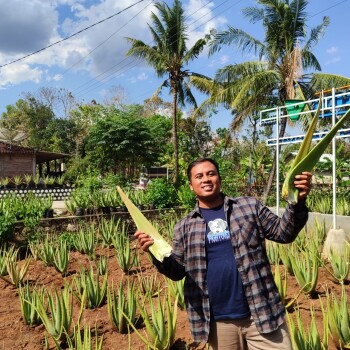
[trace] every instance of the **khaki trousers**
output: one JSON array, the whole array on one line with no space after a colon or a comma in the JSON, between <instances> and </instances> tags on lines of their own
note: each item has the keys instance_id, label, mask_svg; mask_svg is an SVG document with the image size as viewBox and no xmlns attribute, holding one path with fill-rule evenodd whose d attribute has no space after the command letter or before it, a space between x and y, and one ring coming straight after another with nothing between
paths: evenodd
<instances>
[{"instance_id":1,"label":"khaki trousers","mask_svg":"<svg viewBox=\"0 0 350 350\"><path fill-rule=\"evenodd\" d=\"M260 334L257 329L253 320L250 316L244 319L215 321L211 322L210 335L209 333L208 348L211 350L272 350L292 350L292 346L290 340L288 328L286 323L282 324L276 331L266 334Z\"/></svg>"}]
</instances>

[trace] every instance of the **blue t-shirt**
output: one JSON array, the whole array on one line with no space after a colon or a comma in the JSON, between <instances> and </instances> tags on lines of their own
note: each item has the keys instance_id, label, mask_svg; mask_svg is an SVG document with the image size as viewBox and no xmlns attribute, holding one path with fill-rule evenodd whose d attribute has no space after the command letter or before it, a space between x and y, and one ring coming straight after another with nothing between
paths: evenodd
<instances>
[{"instance_id":1,"label":"blue t-shirt","mask_svg":"<svg viewBox=\"0 0 350 350\"><path fill-rule=\"evenodd\" d=\"M218 207L209 209L205 208L200 208L202 215L206 221L207 225L206 243L207 261L207 283L211 308L215 320L244 318L250 315L249 307L244 292L242 281L236 265L231 242L229 230L226 220L223 204Z\"/></svg>"}]
</instances>

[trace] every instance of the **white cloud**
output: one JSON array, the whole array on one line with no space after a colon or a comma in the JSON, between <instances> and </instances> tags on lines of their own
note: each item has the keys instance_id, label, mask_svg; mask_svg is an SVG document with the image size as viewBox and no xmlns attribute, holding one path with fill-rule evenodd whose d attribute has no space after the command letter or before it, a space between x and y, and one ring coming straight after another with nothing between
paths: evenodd
<instances>
[{"instance_id":1,"label":"white cloud","mask_svg":"<svg viewBox=\"0 0 350 350\"><path fill-rule=\"evenodd\" d=\"M143 72L144 73L139 74L137 77L137 79L142 81L143 80L147 80L148 78L147 74Z\"/></svg>"},{"instance_id":2,"label":"white cloud","mask_svg":"<svg viewBox=\"0 0 350 350\"><path fill-rule=\"evenodd\" d=\"M329 48L326 50L327 53L332 55L333 54L339 53L338 52L338 48L333 46Z\"/></svg>"},{"instance_id":3,"label":"white cloud","mask_svg":"<svg viewBox=\"0 0 350 350\"><path fill-rule=\"evenodd\" d=\"M4 67L1 69L0 78L0 88L4 88L10 85L14 85L29 81L36 83L39 83L44 72L38 68L32 69L28 64L18 63L16 64Z\"/></svg>"},{"instance_id":4,"label":"white cloud","mask_svg":"<svg viewBox=\"0 0 350 350\"><path fill-rule=\"evenodd\" d=\"M119 12L135 2L132 0L108 0L94 1L93 5L87 6L84 0L34 0L30 1L16 0L0 0L0 5L2 16L0 23L0 65L13 61L35 51L57 42L86 28ZM8 84L16 84L25 80L32 81L33 76L42 76L36 73L46 71L37 65L49 67L57 66L64 69L85 70L92 76L101 80L110 78L116 74L120 75L130 68L130 64L134 59L124 57L129 46L125 38L127 36L133 37L150 42L149 31L144 30L146 23L150 21L150 12L152 7L142 3L110 19L47 49L24 59L28 71L34 70L22 79L6 80ZM61 16L67 16L62 23L58 23L58 15L61 10ZM21 11L17 11L20 6Z\"/></svg>"},{"instance_id":5,"label":"white cloud","mask_svg":"<svg viewBox=\"0 0 350 350\"><path fill-rule=\"evenodd\" d=\"M188 23L190 34L189 39L189 47L193 45L197 40L203 38L207 34L209 34L211 29L217 29L222 28L222 26L228 22L223 16L214 16L212 9L214 8L214 2L206 3L206 0L189 0L188 4L184 6L185 14Z\"/></svg>"}]
</instances>

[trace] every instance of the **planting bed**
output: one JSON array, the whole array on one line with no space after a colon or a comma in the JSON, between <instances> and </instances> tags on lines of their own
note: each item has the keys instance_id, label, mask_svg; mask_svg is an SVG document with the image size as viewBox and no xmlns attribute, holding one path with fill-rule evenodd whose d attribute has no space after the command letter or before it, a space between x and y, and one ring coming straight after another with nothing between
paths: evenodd
<instances>
[{"instance_id":1,"label":"planting bed","mask_svg":"<svg viewBox=\"0 0 350 350\"><path fill-rule=\"evenodd\" d=\"M32 327L25 325L22 319L18 292L15 288L0 279L0 350L14 350L23 349L34 350L43 349L46 331L43 325ZM107 304L94 310L84 309L81 323L90 323L92 330L96 322L98 334L103 337L103 349L109 350L146 349L146 347L134 331L129 336L117 333L108 317ZM64 280L69 281L79 272L82 266L89 267L90 261L86 255L73 251L70 256L70 260L67 277L63 277L52 267L45 267L43 262L32 260L25 280L35 285L44 285L48 287L63 288ZM323 321L319 299L320 297L326 306L326 288L333 291L340 297L341 286L335 282L324 268L320 267L316 295L312 298L299 294L298 303L304 324L308 324L310 320L310 306L314 306L319 333L322 333ZM109 286L113 282L116 287L122 278L137 279L137 274L142 270L143 275L152 274L154 270L146 254L141 254L141 267L135 268L126 276L117 265L114 249L99 247L97 251L97 257L103 255L108 256ZM186 312L178 309L178 316L176 336L176 341L172 349L204 349L204 344L196 345L192 343ZM301 289L294 277L288 275L288 283L287 294L289 298L294 298ZM79 303L74 299L74 306L77 316L79 309ZM348 300L350 300L350 289L348 283L346 287ZM335 350L336 348L330 339L329 350ZM56 348L48 335L51 350ZM145 335L144 329L141 324L138 329ZM295 310L290 310L294 317L296 313ZM132 247L136 248L134 240ZM160 274L158 279L163 280Z\"/></svg>"}]
</instances>

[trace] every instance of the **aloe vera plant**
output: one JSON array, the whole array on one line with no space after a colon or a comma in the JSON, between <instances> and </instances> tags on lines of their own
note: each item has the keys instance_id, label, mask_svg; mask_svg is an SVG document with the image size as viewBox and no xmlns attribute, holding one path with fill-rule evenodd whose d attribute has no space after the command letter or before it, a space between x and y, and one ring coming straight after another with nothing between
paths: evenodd
<instances>
[{"instance_id":1,"label":"aloe vera plant","mask_svg":"<svg viewBox=\"0 0 350 350\"><path fill-rule=\"evenodd\" d=\"M104 335L99 340L97 335L98 333L97 329L97 325L95 325L95 331L94 329L95 337L95 342L93 342L92 337L92 333L91 329L90 324L85 324L83 328L83 333L80 329L80 323L78 323L73 329L72 335L67 338L67 344L69 349L80 350L103 350L103 341Z\"/></svg>"},{"instance_id":2,"label":"aloe vera plant","mask_svg":"<svg viewBox=\"0 0 350 350\"><path fill-rule=\"evenodd\" d=\"M77 289L73 293L81 303L86 303L86 306L91 309L97 308L101 306L105 303L107 295L107 290L108 274L106 273L103 277L102 283L100 283L100 276L97 270L96 276L92 267L87 271L81 270L79 277L74 278L74 283Z\"/></svg>"},{"instance_id":3,"label":"aloe vera plant","mask_svg":"<svg viewBox=\"0 0 350 350\"><path fill-rule=\"evenodd\" d=\"M126 233L122 233L118 234L118 240L114 239L113 238L113 243L115 247L116 257L119 266L125 274L129 273L130 270L137 265L137 255L136 255L134 250L132 250L129 237L127 237Z\"/></svg>"},{"instance_id":4,"label":"aloe vera plant","mask_svg":"<svg viewBox=\"0 0 350 350\"><path fill-rule=\"evenodd\" d=\"M38 308L39 302L44 305L45 293L45 288L35 288L30 292L30 287L28 283L27 283L18 290L20 299L21 309L22 314L25 324L32 326L40 325L42 321L38 312Z\"/></svg>"},{"instance_id":5,"label":"aloe vera plant","mask_svg":"<svg viewBox=\"0 0 350 350\"><path fill-rule=\"evenodd\" d=\"M52 266L54 265L55 245L55 241L54 239L47 236L45 240L38 246L38 250L37 253L39 257L43 262L45 266Z\"/></svg>"},{"instance_id":6,"label":"aloe vera plant","mask_svg":"<svg viewBox=\"0 0 350 350\"><path fill-rule=\"evenodd\" d=\"M327 291L327 311L328 315L329 327L331 331L331 335L334 343L338 348L343 349L350 349L350 312L349 314L347 299L345 287L343 285L341 299L339 302L332 292L330 295Z\"/></svg>"},{"instance_id":7,"label":"aloe vera plant","mask_svg":"<svg viewBox=\"0 0 350 350\"><path fill-rule=\"evenodd\" d=\"M13 261L11 260L7 261L6 265L7 273L8 271L8 276L1 276L0 274L0 278L4 280L6 282L18 288L23 284L25 276L26 276L31 260L30 258L27 258L21 266L19 261Z\"/></svg>"},{"instance_id":8,"label":"aloe vera plant","mask_svg":"<svg viewBox=\"0 0 350 350\"><path fill-rule=\"evenodd\" d=\"M56 270L62 274L63 276L66 275L68 269L70 252L67 243L68 242L64 240L60 240L59 243L54 252L53 260L53 264Z\"/></svg>"},{"instance_id":9,"label":"aloe vera plant","mask_svg":"<svg viewBox=\"0 0 350 350\"><path fill-rule=\"evenodd\" d=\"M316 164L321 156L324 152L331 141L343 124L346 121L350 114L350 110L347 111L318 143L310 150L312 139L321 110L322 99L320 99L317 110L306 133L297 155L293 162L291 168L287 174L282 189L282 197L290 203L298 203L298 191L294 186L294 179L296 175L306 171L310 172Z\"/></svg>"},{"instance_id":10,"label":"aloe vera plant","mask_svg":"<svg viewBox=\"0 0 350 350\"><path fill-rule=\"evenodd\" d=\"M291 261L294 274L300 286L305 294L311 295L315 290L317 284L319 263L319 255L318 248L313 244L310 245L311 249L308 251L302 251L299 253L291 254Z\"/></svg>"},{"instance_id":11,"label":"aloe vera plant","mask_svg":"<svg viewBox=\"0 0 350 350\"><path fill-rule=\"evenodd\" d=\"M89 259L94 260L95 258L95 253L97 242L94 225L89 226L87 225L84 225L80 226L78 231L74 237L74 242L73 240L74 247L76 250L84 254L88 255Z\"/></svg>"},{"instance_id":12,"label":"aloe vera plant","mask_svg":"<svg viewBox=\"0 0 350 350\"><path fill-rule=\"evenodd\" d=\"M310 312L311 318L311 322L308 327L302 322L302 320L299 309L297 309L296 318L296 322L294 322L292 316L287 312L287 318L290 331L292 344L294 349L303 350L327 350L329 341L328 332L327 316L322 307L323 319L323 337L322 340L319 331L316 324L316 319L315 312L313 307L311 307Z\"/></svg>"},{"instance_id":13,"label":"aloe vera plant","mask_svg":"<svg viewBox=\"0 0 350 350\"><path fill-rule=\"evenodd\" d=\"M64 289L59 291L55 290L54 293L47 293L47 306L39 299L36 308L40 316L47 331L53 339L57 347L60 348L62 343L66 343L72 332L73 328L73 303L71 289L66 285ZM82 315L83 308L81 308L78 317L77 323L79 323Z\"/></svg>"},{"instance_id":14,"label":"aloe vera plant","mask_svg":"<svg viewBox=\"0 0 350 350\"><path fill-rule=\"evenodd\" d=\"M117 186L117 189L130 214L136 225L138 229L148 234L153 238L154 242L149 248L149 250L156 259L162 262L164 258L170 256L171 252L171 247L167 241L161 236L153 225L130 200L127 196L119 186Z\"/></svg>"},{"instance_id":15,"label":"aloe vera plant","mask_svg":"<svg viewBox=\"0 0 350 350\"><path fill-rule=\"evenodd\" d=\"M160 288L160 284L157 273L154 273L150 275L143 275L142 271L139 272L137 276L138 276L138 281L139 287L142 293L146 295L151 295L152 297L156 295L159 292Z\"/></svg>"},{"instance_id":16,"label":"aloe vera plant","mask_svg":"<svg viewBox=\"0 0 350 350\"><path fill-rule=\"evenodd\" d=\"M174 281L168 278L166 278L167 284L168 290L169 288L169 293L174 300L178 299L177 300L178 305L181 310L185 310L186 306L185 304L184 291L184 286L185 278L182 278L184 279L178 281Z\"/></svg>"},{"instance_id":17,"label":"aloe vera plant","mask_svg":"<svg viewBox=\"0 0 350 350\"><path fill-rule=\"evenodd\" d=\"M108 219L106 219L102 217L98 227L99 235L102 239L102 242L103 246L107 247L111 247L113 242L113 237L115 236L119 229L119 227L121 223L121 219L115 220L114 218Z\"/></svg>"},{"instance_id":18,"label":"aloe vera plant","mask_svg":"<svg viewBox=\"0 0 350 350\"><path fill-rule=\"evenodd\" d=\"M15 246L7 247L4 245L0 250L0 275L3 276L4 276L8 274L7 267L7 263L10 261L17 261L18 251L19 250L14 247Z\"/></svg>"},{"instance_id":19,"label":"aloe vera plant","mask_svg":"<svg viewBox=\"0 0 350 350\"><path fill-rule=\"evenodd\" d=\"M334 251L331 247L328 259L331 265L332 269L330 270L325 263L324 266L327 270L339 283L343 284L347 279L349 275L350 269L350 246L349 244L344 248L344 253L339 253L338 251Z\"/></svg>"},{"instance_id":20,"label":"aloe vera plant","mask_svg":"<svg viewBox=\"0 0 350 350\"><path fill-rule=\"evenodd\" d=\"M108 313L109 317L117 331L122 334L126 334L129 333L130 325L129 323L131 323L135 326L138 320L136 313L136 308L137 304L138 294L134 287L134 283L128 281L126 288L124 286L122 280L120 282L117 294L114 290L114 287L108 288L107 297L107 305Z\"/></svg>"},{"instance_id":21,"label":"aloe vera plant","mask_svg":"<svg viewBox=\"0 0 350 350\"><path fill-rule=\"evenodd\" d=\"M107 256L101 255L98 260L95 260L95 266L97 271L101 276L105 275L108 271L108 258Z\"/></svg>"},{"instance_id":22,"label":"aloe vera plant","mask_svg":"<svg viewBox=\"0 0 350 350\"><path fill-rule=\"evenodd\" d=\"M138 336L144 342L148 349L157 350L169 350L174 342L176 329L177 313L177 298L172 306L171 301L172 298L168 295L165 295L163 302L160 297L156 299L157 306L154 305L154 302L151 296L146 296L143 303L139 303L138 308L145 324L148 337L144 337L128 319L130 325ZM148 312L149 309L150 315Z\"/></svg>"}]
</instances>

